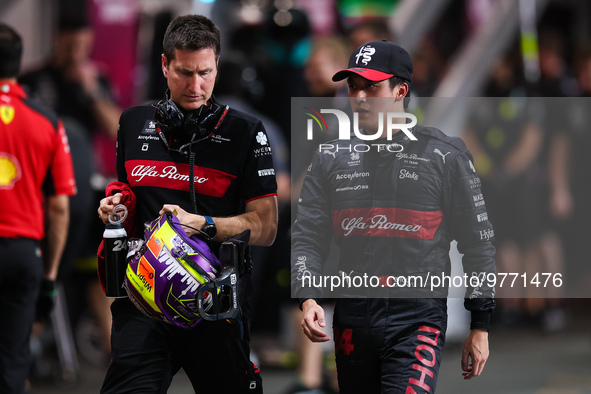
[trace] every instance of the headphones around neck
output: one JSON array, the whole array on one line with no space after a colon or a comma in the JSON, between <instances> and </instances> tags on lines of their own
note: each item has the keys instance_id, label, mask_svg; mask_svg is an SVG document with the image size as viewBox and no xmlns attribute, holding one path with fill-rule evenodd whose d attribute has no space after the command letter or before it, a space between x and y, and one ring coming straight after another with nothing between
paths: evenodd
<instances>
[{"instance_id":1,"label":"headphones around neck","mask_svg":"<svg viewBox=\"0 0 591 394\"><path fill-rule=\"evenodd\" d=\"M197 109L185 112L181 111L174 101L169 96L168 89L164 98L155 105L155 119L157 126L161 132L168 134L173 131L180 131L189 134L196 134L197 138L200 139L210 136L218 127L227 111L227 106L222 110L223 107L211 100L211 106L203 105Z\"/></svg>"}]
</instances>

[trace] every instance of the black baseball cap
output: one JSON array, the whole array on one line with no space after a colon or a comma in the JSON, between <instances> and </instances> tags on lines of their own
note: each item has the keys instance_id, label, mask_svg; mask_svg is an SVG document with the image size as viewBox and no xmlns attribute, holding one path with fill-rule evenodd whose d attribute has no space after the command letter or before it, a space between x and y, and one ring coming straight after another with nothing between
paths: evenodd
<instances>
[{"instance_id":1,"label":"black baseball cap","mask_svg":"<svg viewBox=\"0 0 591 394\"><path fill-rule=\"evenodd\" d=\"M372 81L376 82L385 80L395 76L410 82L412 78L413 70L411 57L405 49L389 41L383 40L381 41L371 41L357 48L352 54L349 61L348 68L337 72L331 79L335 82L340 81L348 77L352 72Z\"/></svg>"}]
</instances>

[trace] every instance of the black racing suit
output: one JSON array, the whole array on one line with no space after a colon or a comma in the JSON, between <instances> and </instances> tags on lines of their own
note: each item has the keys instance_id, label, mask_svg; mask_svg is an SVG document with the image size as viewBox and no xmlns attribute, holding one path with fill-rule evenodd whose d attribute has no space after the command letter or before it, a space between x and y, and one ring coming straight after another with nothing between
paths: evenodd
<instances>
[{"instance_id":1,"label":"black racing suit","mask_svg":"<svg viewBox=\"0 0 591 394\"><path fill-rule=\"evenodd\" d=\"M249 338L250 298L253 290L248 266L240 279L243 317L244 340L233 339L234 329L227 321L203 321L193 329L187 330L154 320L144 315L127 299L116 299L111 308L113 317L112 340L112 359L101 392L106 393L140 392L145 393L165 393L175 373L182 367L191 381L196 392L261 393L262 388L258 369L249 361ZM197 214L213 216L234 216L245 212L247 202L277 193L271 151L263 125L258 119L230 108L212 135L191 146L190 150L195 153L195 181ZM121 116L118 135L117 162L118 180L130 185L137 199L135 221L141 223L153 221L164 204L177 204L189 213L193 210L189 190L189 168L187 155L174 151L193 139L193 134L178 130L164 136L172 150L167 148L157 133L153 105L129 108ZM143 227L136 233L127 236L143 238ZM218 248L214 245L211 250L218 253Z\"/></svg>"},{"instance_id":2,"label":"black racing suit","mask_svg":"<svg viewBox=\"0 0 591 394\"><path fill-rule=\"evenodd\" d=\"M391 140L363 141L356 137L322 144L312 161L300 197L292 238L292 285L296 296L302 300L336 295L326 290L327 282L305 282L306 277L322 278L322 267L332 236L340 248L339 270L352 277L375 276L378 289L354 286L341 288L334 319L335 345L341 392L389 392L434 392L447 321L446 304L449 283L431 288L432 276L450 275L450 242L455 239L463 256L464 271L469 275L495 274L492 226L488 220L478 177L473 166L472 157L461 139L449 137L437 129L418 126L411 130L418 140L414 142L400 132ZM465 306L472 314L471 329L489 329L490 314L494 308L494 291L484 279L466 288ZM390 286L387 276L422 279L411 285Z\"/></svg>"}]
</instances>

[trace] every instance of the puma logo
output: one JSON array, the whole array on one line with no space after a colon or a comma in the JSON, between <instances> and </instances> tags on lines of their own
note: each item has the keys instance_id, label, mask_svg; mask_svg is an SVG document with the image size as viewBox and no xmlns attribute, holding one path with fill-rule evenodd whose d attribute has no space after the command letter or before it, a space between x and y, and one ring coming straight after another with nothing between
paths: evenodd
<instances>
[{"instance_id":1,"label":"puma logo","mask_svg":"<svg viewBox=\"0 0 591 394\"><path fill-rule=\"evenodd\" d=\"M436 153L441 156L444 164L445 164L445 157L451 152L447 152L445 155L437 148L435 148L433 152L434 153Z\"/></svg>"},{"instance_id":2,"label":"puma logo","mask_svg":"<svg viewBox=\"0 0 591 394\"><path fill-rule=\"evenodd\" d=\"M324 155L325 154L328 154L333 156L333 158L336 158L336 150L333 152L327 150L323 150Z\"/></svg>"}]
</instances>

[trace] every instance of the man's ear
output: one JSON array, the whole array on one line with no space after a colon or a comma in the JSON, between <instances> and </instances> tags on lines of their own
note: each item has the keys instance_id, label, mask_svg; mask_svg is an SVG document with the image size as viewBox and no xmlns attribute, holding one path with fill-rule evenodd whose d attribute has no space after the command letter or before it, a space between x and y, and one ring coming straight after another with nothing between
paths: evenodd
<instances>
[{"instance_id":1,"label":"man's ear","mask_svg":"<svg viewBox=\"0 0 591 394\"><path fill-rule=\"evenodd\" d=\"M409 88L408 84L405 82L404 82L397 85L396 90L396 95L397 99L398 97L403 98L408 94Z\"/></svg>"},{"instance_id":2,"label":"man's ear","mask_svg":"<svg viewBox=\"0 0 591 394\"><path fill-rule=\"evenodd\" d=\"M168 76L168 69L169 63L168 65L168 60L164 54L162 54L161 57L162 71L165 78L169 77Z\"/></svg>"}]
</instances>

